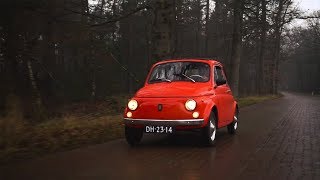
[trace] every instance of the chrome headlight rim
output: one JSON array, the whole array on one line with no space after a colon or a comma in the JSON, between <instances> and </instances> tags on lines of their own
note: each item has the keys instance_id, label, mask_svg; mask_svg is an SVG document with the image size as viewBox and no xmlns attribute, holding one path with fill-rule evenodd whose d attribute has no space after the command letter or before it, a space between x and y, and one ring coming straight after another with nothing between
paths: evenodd
<instances>
[{"instance_id":1,"label":"chrome headlight rim","mask_svg":"<svg viewBox=\"0 0 320 180\"><path fill-rule=\"evenodd\" d=\"M137 100L133 99L132 99L128 102L127 107L132 111L133 111L137 109L138 108L138 104Z\"/></svg>"},{"instance_id":2,"label":"chrome headlight rim","mask_svg":"<svg viewBox=\"0 0 320 180\"><path fill-rule=\"evenodd\" d=\"M189 111L191 111L195 110L197 105L196 101L192 99L188 99L185 103L185 108Z\"/></svg>"}]
</instances>

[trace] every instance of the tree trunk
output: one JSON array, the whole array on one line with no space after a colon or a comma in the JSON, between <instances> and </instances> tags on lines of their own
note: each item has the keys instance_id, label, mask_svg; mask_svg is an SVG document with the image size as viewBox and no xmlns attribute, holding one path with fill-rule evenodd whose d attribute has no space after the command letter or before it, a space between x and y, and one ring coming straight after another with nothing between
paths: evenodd
<instances>
[{"instance_id":1,"label":"tree trunk","mask_svg":"<svg viewBox=\"0 0 320 180\"><path fill-rule=\"evenodd\" d=\"M173 49L172 44L173 30L172 26L174 23L174 10L173 1L169 0L155 0L153 3L155 17L154 15L154 19L152 40L153 52L152 58L153 56L153 61L162 60L160 59L171 58Z\"/></svg>"},{"instance_id":2,"label":"tree trunk","mask_svg":"<svg viewBox=\"0 0 320 180\"><path fill-rule=\"evenodd\" d=\"M277 94L278 92L278 82L279 74L278 76L279 70L278 66L279 68L280 54L280 50L281 46L280 48L281 40L281 30L276 30L276 48L275 53L274 64L273 81L273 94Z\"/></svg>"},{"instance_id":3,"label":"tree trunk","mask_svg":"<svg viewBox=\"0 0 320 180\"><path fill-rule=\"evenodd\" d=\"M90 91L91 99L91 100L95 101L96 99L97 92L96 75L96 59L94 41L94 37L95 39L93 32L92 32L88 30L89 42L90 43L86 45L89 47L89 57L86 58L90 58L89 59L91 71L91 80L90 87L91 93ZM81 10L83 14L86 14L90 12L85 12L89 10L89 5L88 0L82 0L82 6ZM104 11L103 12L103 8L105 5L105 0L102 0L100 6L99 12L101 17L102 16ZM83 25L88 25L88 20L82 14L82 21ZM98 38L102 38L101 36Z\"/></svg>"},{"instance_id":4,"label":"tree trunk","mask_svg":"<svg viewBox=\"0 0 320 180\"><path fill-rule=\"evenodd\" d=\"M32 65L32 60L31 62L32 56L32 48L37 45L36 44L37 38L35 38L27 42L27 40L25 40L29 37L26 35L25 34L24 41L24 50L25 56L24 58L26 62L28 74L29 81L31 85L31 93L32 99L31 97L33 108L33 112L32 114L34 119L32 120L39 122L39 121L43 121L45 117L44 109L40 93L37 82L35 78L34 71Z\"/></svg>"},{"instance_id":5,"label":"tree trunk","mask_svg":"<svg viewBox=\"0 0 320 180\"><path fill-rule=\"evenodd\" d=\"M222 0L216 0L215 3L215 12L213 17L214 21L215 28L212 31L214 41L212 49L213 55L218 57L219 58L225 57L226 59L220 59L225 63L226 69L227 76L230 77L231 71L229 68L230 67L230 63L229 59L227 59L228 54L229 55L228 51L227 53L224 52L226 52L228 48L222 48L227 44L228 40L226 40L226 35L223 31L225 24L221 22L224 20L222 14L223 2L220 1Z\"/></svg>"},{"instance_id":6,"label":"tree trunk","mask_svg":"<svg viewBox=\"0 0 320 180\"><path fill-rule=\"evenodd\" d=\"M231 78L230 80L231 88L235 97L239 95L239 78L240 60L241 56L242 40L241 30L242 16L242 2L238 0L233 0L234 11L234 15L233 34L232 46L231 63Z\"/></svg>"},{"instance_id":7,"label":"tree trunk","mask_svg":"<svg viewBox=\"0 0 320 180\"><path fill-rule=\"evenodd\" d=\"M198 58L200 55L200 42L201 28L202 12L201 5L201 1L199 0L197 0L197 14L198 12L196 19L197 17L197 21L196 25L197 24L195 36L196 36L195 38L196 40L194 48L195 52L195 54Z\"/></svg>"},{"instance_id":8,"label":"tree trunk","mask_svg":"<svg viewBox=\"0 0 320 180\"><path fill-rule=\"evenodd\" d=\"M35 106L40 107L42 106L41 96L40 95L37 83L35 79L35 78L34 74L31 60L27 60L27 65L29 80L31 84L32 90L32 95L34 100L33 102Z\"/></svg>"},{"instance_id":9,"label":"tree trunk","mask_svg":"<svg viewBox=\"0 0 320 180\"><path fill-rule=\"evenodd\" d=\"M93 45L93 38L94 38L91 34L90 37L91 41L90 50L90 57L89 57L91 61L90 60L91 64L91 70L92 72L91 76L92 74L91 83L91 96L92 100L95 100L96 98L96 86L97 88L96 81L96 64L95 60L96 62L95 55L95 49Z\"/></svg>"},{"instance_id":10,"label":"tree trunk","mask_svg":"<svg viewBox=\"0 0 320 180\"><path fill-rule=\"evenodd\" d=\"M204 51L205 51L204 53L207 57L208 55L208 45L209 37L208 39L209 29L209 21L210 17L208 16L210 16L209 11L210 13L210 0L206 0L206 17L205 32L205 46Z\"/></svg>"},{"instance_id":11,"label":"tree trunk","mask_svg":"<svg viewBox=\"0 0 320 180\"><path fill-rule=\"evenodd\" d=\"M105 0L103 0L101 1L100 10L100 15L103 15L103 11L104 13L103 9L105 5ZM113 6L112 5L112 7L113 7Z\"/></svg>"},{"instance_id":12,"label":"tree trunk","mask_svg":"<svg viewBox=\"0 0 320 180\"><path fill-rule=\"evenodd\" d=\"M175 4L175 29L174 27L175 33L175 37L174 42L175 40L174 46L175 44L174 51L174 56L172 57L179 57L181 54L182 47L181 34L179 32L180 29L178 28L179 26L179 24L182 20L182 15L180 14L182 10L182 0L174 0Z\"/></svg>"},{"instance_id":13,"label":"tree trunk","mask_svg":"<svg viewBox=\"0 0 320 180\"><path fill-rule=\"evenodd\" d=\"M265 93L264 88L264 79L265 81L264 71L263 67L264 67L265 46L266 40L266 33L267 29L266 24L266 0L262 0L262 9L261 24L261 28L260 41L258 58L257 67L257 71L256 84L257 88L256 90L259 95Z\"/></svg>"},{"instance_id":14,"label":"tree trunk","mask_svg":"<svg viewBox=\"0 0 320 180\"><path fill-rule=\"evenodd\" d=\"M171 52L172 52L171 56L172 58L175 57L176 50L177 44L177 23L176 16L177 18L177 13L176 4L177 6L176 0L172 0L173 11L172 30L172 39L171 41L172 45L171 43L172 48Z\"/></svg>"},{"instance_id":15,"label":"tree trunk","mask_svg":"<svg viewBox=\"0 0 320 180\"><path fill-rule=\"evenodd\" d=\"M273 64L274 66L273 71L272 88L272 93L275 94L278 92L278 87L277 89L278 83L278 69L280 57L280 52L281 34L282 32L281 28L282 28L281 24L283 8L284 4L283 0L279 0L279 5L277 14L276 18L275 31L275 55Z\"/></svg>"},{"instance_id":16,"label":"tree trunk","mask_svg":"<svg viewBox=\"0 0 320 180\"><path fill-rule=\"evenodd\" d=\"M23 89L18 85L20 85L19 81L20 81L18 74L20 72L18 69L18 64L17 55L18 53L16 45L18 44L18 36L15 34L18 34L18 24L19 24L17 20L19 15L19 13L15 14L9 14L10 21L9 19L8 24L8 25L6 29L7 31L7 39L5 42L5 49L4 54L5 62L4 60L5 74L5 80L7 85L0 88L6 88L6 94L15 94L20 97L21 97L21 91L25 91L25 89Z\"/></svg>"}]
</instances>

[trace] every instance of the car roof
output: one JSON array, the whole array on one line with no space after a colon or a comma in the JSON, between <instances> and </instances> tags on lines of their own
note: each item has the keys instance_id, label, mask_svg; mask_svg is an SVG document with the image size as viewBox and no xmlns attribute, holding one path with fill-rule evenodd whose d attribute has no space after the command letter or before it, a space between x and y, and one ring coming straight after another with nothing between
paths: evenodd
<instances>
[{"instance_id":1,"label":"car roof","mask_svg":"<svg viewBox=\"0 0 320 180\"><path fill-rule=\"evenodd\" d=\"M168 59L160 61L154 64L155 65L167 63L174 62L201 62L206 63L212 65L222 65L218 60L210 58L182 58L180 59Z\"/></svg>"}]
</instances>

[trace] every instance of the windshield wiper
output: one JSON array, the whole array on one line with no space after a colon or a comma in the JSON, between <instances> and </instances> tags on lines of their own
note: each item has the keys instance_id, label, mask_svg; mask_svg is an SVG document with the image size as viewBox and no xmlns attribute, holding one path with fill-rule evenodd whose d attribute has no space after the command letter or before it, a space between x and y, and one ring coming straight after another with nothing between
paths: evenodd
<instances>
[{"instance_id":1,"label":"windshield wiper","mask_svg":"<svg viewBox=\"0 0 320 180\"><path fill-rule=\"evenodd\" d=\"M164 78L159 78L151 80L152 82L157 81L163 81L170 82L171 84L172 81L168 79Z\"/></svg>"},{"instance_id":2,"label":"windshield wiper","mask_svg":"<svg viewBox=\"0 0 320 180\"><path fill-rule=\"evenodd\" d=\"M197 82L195 80L186 75L182 73L181 75L192 81L193 83Z\"/></svg>"},{"instance_id":3,"label":"windshield wiper","mask_svg":"<svg viewBox=\"0 0 320 180\"><path fill-rule=\"evenodd\" d=\"M164 78L163 78L160 80L170 82L171 84L172 81L168 79Z\"/></svg>"}]
</instances>

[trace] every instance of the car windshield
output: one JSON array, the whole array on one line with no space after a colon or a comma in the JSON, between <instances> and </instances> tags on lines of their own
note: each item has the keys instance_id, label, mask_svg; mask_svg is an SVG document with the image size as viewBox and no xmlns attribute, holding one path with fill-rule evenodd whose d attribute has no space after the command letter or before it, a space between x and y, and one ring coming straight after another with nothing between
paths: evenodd
<instances>
[{"instance_id":1,"label":"car windshield","mask_svg":"<svg viewBox=\"0 0 320 180\"><path fill-rule=\"evenodd\" d=\"M209 81L210 77L210 68L208 64L199 62L169 62L171 63L166 63L157 65L153 70L151 74L149 79L149 83L166 82L180 81L201 82L205 82Z\"/></svg>"}]
</instances>

